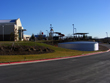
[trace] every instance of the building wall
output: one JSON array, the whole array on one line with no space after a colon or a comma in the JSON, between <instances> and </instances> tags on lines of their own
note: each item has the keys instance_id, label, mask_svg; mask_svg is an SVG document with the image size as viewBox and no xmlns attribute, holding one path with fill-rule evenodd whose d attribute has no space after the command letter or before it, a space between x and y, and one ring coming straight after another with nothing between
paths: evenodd
<instances>
[{"instance_id":1,"label":"building wall","mask_svg":"<svg viewBox=\"0 0 110 83\"><path fill-rule=\"evenodd\" d=\"M0 23L0 41L4 41L2 40L7 41L11 41L9 40L13 41L16 40L14 41L18 41L20 37L22 41L23 40L23 36L22 38L23 33L21 32L20 31L23 29L20 19L19 17L15 22L4 22ZM20 36L19 33L22 34ZM18 34L18 30L19 32ZM15 33L15 37L14 35ZM16 36L17 34L17 38ZM3 20L2 19L2 21L3 21ZM6 19L6 21L7 21L7 20ZM3 34L4 34L4 35L3 36Z\"/></svg>"},{"instance_id":2,"label":"building wall","mask_svg":"<svg viewBox=\"0 0 110 83\"><path fill-rule=\"evenodd\" d=\"M0 41L4 41L2 40L7 41L14 41L14 25L0 25ZM3 28L3 26L4 26L4 27Z\"/></svg>"},{"instance_id":3,"label":"building wall","mask_svg":"<svg viewBox=\"0 0 110 83\"><path fill-rule=\"evenodd\" d=\"M16 26L18 30L24 29L23 28L19 17L16 21Z\"/></svg>"},{"instance_id":4,"label":"building wall","mask_svg":"<svg viewBox=\"0 0 110 83\"><path fill-rule=\"evenodd\" d=\"M23 38L23 32L21 31L23 28L19 17L16 21L16 25L17 29L19 32L18 37L19 35L19 39L16 40L21 40L22 42Z\"/></svg>"},{"instance_id":5,"label":"building wall","mask_svg":"<svg viewBox=\"0 0 110 83\"><path fill-rule=\"evenodd\" d=\"M16 21L16 25L19 26L23 27L22 26L20 19L19 17Z\"/></svg>"},{"instance_id":6,"label":"building wall","mask_svg":"<svg viewBox=\"0 0 110 83\"><path fill-rule=\"evenodd\" d=\"M0 35L0 41L14 41L14 35L12 35L6 34L8 35L5 34L3 38L3 35Z\"/></svg>"}]
</instances>

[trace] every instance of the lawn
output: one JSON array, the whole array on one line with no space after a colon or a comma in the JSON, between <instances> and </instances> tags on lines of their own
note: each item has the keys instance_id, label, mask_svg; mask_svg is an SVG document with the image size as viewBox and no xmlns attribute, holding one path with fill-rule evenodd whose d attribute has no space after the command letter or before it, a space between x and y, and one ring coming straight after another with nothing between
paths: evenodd
<instances>
[{"instance_id":1,"label":"lawn","mask_svg":"<svg viewBox=\"0 0 110 83\"><path fill-rule=\"evenodd\" d=\"M91 53L94 51L80 51L67 49L61 48L54 46L42 43L43 42L0 42L0 45L14 45L12 44L16 45L20 45L35 46L35 45L47 47L54 50L54 52L52 53L36 54L26 55L0 55L0 63L7 62L11 62L22 61L33 60L46 59L53 58L62 57L73 56L85 54Z\"/></svg>"}]
</instances>

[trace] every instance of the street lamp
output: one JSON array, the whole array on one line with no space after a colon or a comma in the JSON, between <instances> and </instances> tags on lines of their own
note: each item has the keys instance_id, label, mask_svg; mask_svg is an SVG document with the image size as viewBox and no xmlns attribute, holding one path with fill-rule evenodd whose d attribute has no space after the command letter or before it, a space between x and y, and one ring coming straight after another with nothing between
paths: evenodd
<instances>
[{"instance_id":1,"label":"street lamp","mask_svg":"<svg viewBox=\"0 0 110 83\"><path fill-rule=\"evenodd\" d=\"M74 35L74 24L72 24L73 26L73 37Z\"/></svg>"},{"instance_id":2,"label":"street lamp","mask_svg":"<svg viewBox=\"0 0 110 83\"><path fill-rule=\"evenodd\" d=\"M48 36L48 30L46 30L47 32L47 38Z\"/></svg>"},{"instance_id":3,"label":"street lamp","mask_svg":"<svg viewBox=\"0 0 110 83\"><path fill-rule=\"evenodd\" d=\"M75 32L76 34L76 28L74 28L74 24L72 24L73 26L73 36L74 34ZM75 30L75 31L74 32L74 30Z\"/></svg>"},{"instance_id":4,"label":"street lamp","mask_svg":"<svg viewBox=\"0 0 110 83\"><path fill-rule=\"evenodd\" d=\"M48 39L48 33L49 35L48 30L45 30L47 31L47 41Z\"/></svg>"},{"instance_id":5,"label":"street lamp","mask_svg":"<svg viewBox=\"0 0 110 83\"><path fill-rule=\"evenodd\" d=\"M108 32L106 32L107 37L108 39Z\"/></svg>"},{"instance_id":6,"label":"street lamp","mask_svg":"<svg viewBox=\"0 0 110 83\"><path fill-rule=\"evenodd\" d=\"M74 28L75 30L75 34L77 32L76 28Z\"/></svg>"},{"instance_id":7,"label":"street lamp","mask_svg":"<svg viewBox=\"0 0 110 83\"><path fill-rule=\"evenodd\" d=\"M106 32L107 38L107 42L109 42L108 37L108 32Z\"/></svg>"}]
</instances>

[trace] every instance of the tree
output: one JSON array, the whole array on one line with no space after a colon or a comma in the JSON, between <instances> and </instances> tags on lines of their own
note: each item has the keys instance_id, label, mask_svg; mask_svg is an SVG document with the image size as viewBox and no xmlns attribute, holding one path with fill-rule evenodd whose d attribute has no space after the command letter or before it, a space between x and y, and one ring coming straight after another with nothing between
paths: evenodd
<instances>
[{"instance_id":1,"label":"tree","mask_svg":"<svg viewBox=\"0 0 110 83\"><path fill-rule=\"evenodd\" d=\"M44 32L40 31L37 38L38 40L42 40L43 38L43 33Z\"/></svg>"},{"instance_id":2,"label":"tree","mask_svg":"<svg viewBox=\"0 0 110 83\"><path fill-rule=\"evenodd\" d=\"M30 39L30 41L35 41L36 38L35 37L33 33Z\"/></svg>"}]
</instances>

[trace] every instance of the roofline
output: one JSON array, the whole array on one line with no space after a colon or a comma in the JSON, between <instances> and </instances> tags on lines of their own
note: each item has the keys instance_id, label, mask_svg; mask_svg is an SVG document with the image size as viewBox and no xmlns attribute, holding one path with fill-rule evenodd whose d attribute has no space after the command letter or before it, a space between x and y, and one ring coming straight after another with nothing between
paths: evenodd
<instances>
[{"instance_id":1,"label":"roofline","mask_svg":"<svg viewBox=\"0 0 110 83\"><path fill-rule=\"evenodd\" d=\"M1 20L18 20L16 19L0 19Z\"/></svg>"},{"instance_id":2,"label":"roofline","mask_svg":"<svg viewBox=\"0 0 110 83\"><path fill-rule=\"evenodd\" d=\"M13 23L0 23L0 25L16 25Z\"/></svg>"},{"instance_id":3,"label":"roofline","mask_svg":"<svg viewBox=\"0 0 110 83\"><path fill-rule=\"evenodd\" d=\"M88 33L73 33L76 34L90 34Z\"/></svg>"},{"instance_id":4,"label":"roofline","mask_svg":"<svg viewBox=\"0 0 110 83\"><path fill-rule=\"evenodd\" d=\"M4 23L0 23L1 24L14 24L16 22L12 22L8 23L10 22L6 22Z\"/></svg>"}]
</instances>

